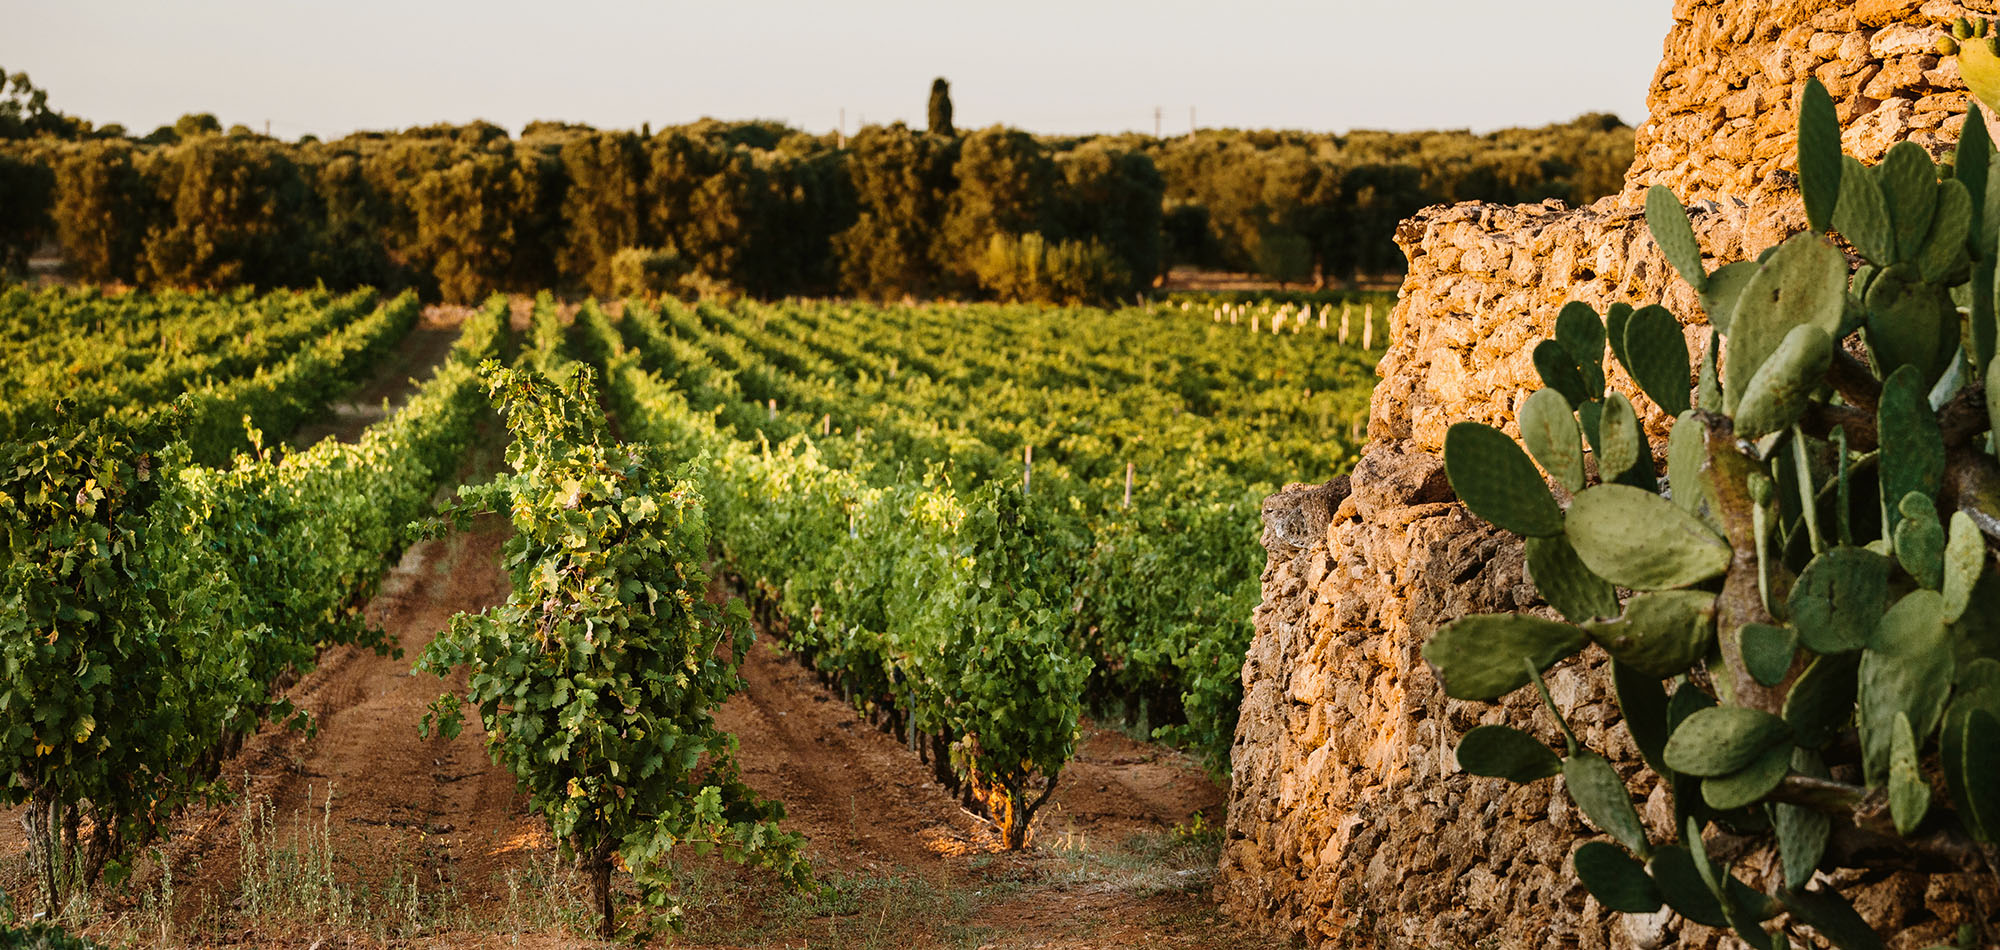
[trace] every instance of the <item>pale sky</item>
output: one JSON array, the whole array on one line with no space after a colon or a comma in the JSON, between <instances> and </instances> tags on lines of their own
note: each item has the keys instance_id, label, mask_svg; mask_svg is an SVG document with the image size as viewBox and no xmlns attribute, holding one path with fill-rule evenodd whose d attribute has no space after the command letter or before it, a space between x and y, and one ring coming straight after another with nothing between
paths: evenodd
<instances>
[{"instance_id":1,"label":"pale sky","mask_svg":"<svg viewBox=\"0 0 2000 950\"><path fill-rule=\"evenodd\" d=\"M206 112L286 138L485 119L517 131L531 119L561 119L614 129L680 123L703 117L777 119L815 133L836 127L901 120L921 126L932 77L948 78L960 129L1000 123L1045 133L1153 131L1156 106L1167 135L1187 131L1191 106L1199 125L1320 130L1470 128L1477 131L1566 120L1586 111L1610 111L1636 126L1670 21L1671 0L1410 0L1120 0L1023 0L978 4L941 0L738 0L706 3L593 0L0 0L0 69L27 72L59 111L143 134L187 112Z\"/></svg>"}]
</instances>

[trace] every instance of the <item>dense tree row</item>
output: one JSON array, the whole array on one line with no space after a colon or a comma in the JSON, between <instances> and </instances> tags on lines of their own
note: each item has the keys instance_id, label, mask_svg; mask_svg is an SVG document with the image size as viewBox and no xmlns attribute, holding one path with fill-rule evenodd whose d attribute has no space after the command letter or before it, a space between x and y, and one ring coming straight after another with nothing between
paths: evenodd
<instances>
[{"instance_id":1,"label":"dense tree row","mask_svg":"<svg viewBox=\"0 0 2000 950\"><path fill-rule=\"evenodd\" d=\"M541 121L516 137L488 122L284 143L198 113L137 140L48 112L38 90L0 126L0 270L19 270L34 247L54 240L75 278L198 288L239 284L410 287L452 300L473 300L495 290L574 289L606 294L649 290L686 294L937 296L1091 300L1129 295L1175 263L1252 270L1290 281L1400 271L1393 223L1428 204L1465 199L1586 201L1617 188L1631 149L1631 131L1609 116L1591 115L1560 126L1493 133L1320 133L1211 131L1165 141L1141 136L1041 137L1006 127L950 132L947 100L934 110L940 131L871 125L850 138L812 135L774 123L709 121L636 134Z\"/></svg>"}]
</instances>

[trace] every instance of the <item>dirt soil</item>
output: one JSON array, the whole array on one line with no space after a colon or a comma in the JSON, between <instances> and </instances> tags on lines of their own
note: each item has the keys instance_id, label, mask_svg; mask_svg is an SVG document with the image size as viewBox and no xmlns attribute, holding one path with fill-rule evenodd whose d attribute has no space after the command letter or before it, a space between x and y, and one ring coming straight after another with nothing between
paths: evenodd
<instances>
[{"instance_id":1,"label":"dirt soil","mask_svg":"<svg viewBox=\"0 0 2000 950\"><path fill-rule=\"evenodd\" d=\"M491 516L465 532L414 545L391 571L367 613L403 649L400 659L350 647L331 650L287 692L316 724L311 734L267 725L222 767L229 799L182 815L164 840L137 856L129 882L106 891L87 914L89 935L113 945L189 947L595 947L582 884L505 770L491 763L475 716L457 740L420 737L416 724L441 690L464 685L411 671L412 660L454 614L502 603L509 591L499 558L509 528ZM963 948L1249 947L1253 938L1219 917L1209 896L1225 792L1181 753L1090 725L1026 852L1000 852L988 823L959 807L909 749L862 718L762 634L742 667L748 687L719 710L718 723L738 738L743 776L760 794L786 804L785 829L803 834L823 893L793 894L758 873L713 859L686 858L677 868L685 916L677 932L655 916L624 912L624 942L646 946ZM436 311L349 405L398 404L448 349L459 314ZM24 840L12 814L0 816L0 878L17 906L31 911ZM473 481L499 470L505 434L494 421L459 475ZM372 418L355 410L309 436L353 439Z\"/></svg>"}]
</instances>

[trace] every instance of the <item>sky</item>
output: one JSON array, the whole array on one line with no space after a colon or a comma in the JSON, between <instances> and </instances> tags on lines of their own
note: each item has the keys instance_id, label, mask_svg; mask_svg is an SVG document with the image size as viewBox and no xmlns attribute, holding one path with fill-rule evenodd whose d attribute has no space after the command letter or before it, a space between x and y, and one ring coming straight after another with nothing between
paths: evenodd
<instances>
[{"instance_id":1,"label":"sky","mask_svg":"<svg viewBox=\"0 0 2000 950\"><path fill-rule=\"evenodd\" d=\"M486 119L516 131L533 119L557 119L616 129L701 119L775 119L814 132L892 121L922 125L931 79L947 77L960 129L1005 124L1040 133L1153 132L1175 134L1199 127L1401 130L1539 125L1605 110L1636 126L1671 18L1671 0L1536 0L1527 4L1472 0L1020 0L979 4L948 0L729 0L701 3L592 0L1 0L0 70L28 73L58 111L141 134L191 111L287 138Z\"/></svg>"}]
</instances>

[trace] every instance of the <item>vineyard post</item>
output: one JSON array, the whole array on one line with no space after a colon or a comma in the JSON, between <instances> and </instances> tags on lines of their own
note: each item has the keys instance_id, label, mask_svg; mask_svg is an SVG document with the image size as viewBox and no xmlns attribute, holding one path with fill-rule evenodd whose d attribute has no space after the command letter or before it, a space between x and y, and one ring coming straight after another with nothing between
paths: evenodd
<instances>
[{"instance_id":1,"label":"vineyard post","mask_svg":"<svg viewBox=\"0 0 2000 950\"><path fill-rule=\"evenodd\" d=\"M1351 307L1351 301L1343 301L1339 329L1338 342L1345 347L1350 337Z\"/></svg>"},{"instance_id":2,"label":"vineyard post","mask_svg":"<svg viewBox=\"0 0 2000 950\"><path fill-rule=\"evenodd\" d=\"M1024 464L1023 493L1026 494L1030 491L1032 474L1032 444L1026 444L1024 448Z\"/></svg>"},{"instance_id":3,"label":"vineyard post","mask_svg":"<svg viewBox=\"0 0 2000 950\"><path fill-rule=\"evenodd\" d=\"M822 437L830 436L830 413L822 415Z\"/></svg>"},{"instance_id":4,"label":"vineyard post","mask_svg":"<svg viewBox=\"0 0 2000 950\"><path fill-rule=\"evenodd\" d=\"M776 404L775 397L767 400L768 419L775 420L776 415Z\"/></svg>"},{"instance_id":5,"label":"vineyard post","mask_svg":"<svg viewBox=\"0 0 2000 950\"><path fill-rule=\"evenodd\" d=\"M1362 334L1362 348L1366 351L1372 351L1373 306L1371 301L1366 306L1363 323Z\"/></svg>"},{"instance_id":6,"label":"vineyard post","mask_svg":"<svg viewBox=\"0 0 2000 950\"><path fill-rule=\"evenodd\" d=\"M1323 331L1328 329L1328 312L1330 309L1330 305L1322 305L1318 312L1318 329Z\"/></svg>"},{"instance_id":7,"label":"vineyard post","mask_svg":"<svg viewBox=\"0 0 2000 950\"><path fill-rule=\"evenodd\" d=\"M1251 321L1250 325L1253 335L1261 333L1258 313L1253 311L1251 315Z\"/></svg>"},{"instance_id":8,"label":"vineyard post","mask_svg":"<svg viewBox=\"0 0 2000 950\"><path fill-rule=\"evenodd\" d=\"M1123 507L1127 509L1131 508L1131 500L1133 484L1134 470L1134 464L1128 460L1125 469L1125 485L1123 503Z\"/></svg>"}]
</instances>

